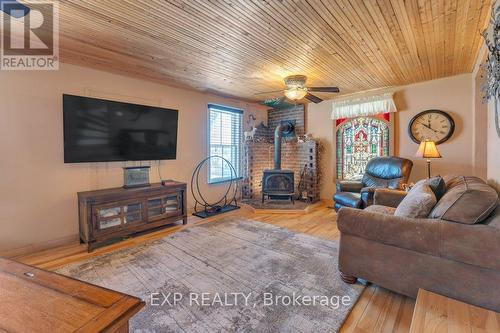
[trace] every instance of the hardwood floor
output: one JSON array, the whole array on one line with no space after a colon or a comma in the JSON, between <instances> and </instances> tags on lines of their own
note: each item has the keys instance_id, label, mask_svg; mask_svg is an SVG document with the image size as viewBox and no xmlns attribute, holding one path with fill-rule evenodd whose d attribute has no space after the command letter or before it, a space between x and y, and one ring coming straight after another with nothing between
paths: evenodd
<instances>
[{"instance_id":1,"label":"hardwood floor","mask_svg":"<svg viewBox=\"0 0 500 333\"><path fill-rule=\"evenodd\" d=\"M203 220L192 216L188 218L188 224L184 226L180 223L175 225L174 227L127 239L121 242L97 249L90 254L86 252L86 245L76 244L61 247L15 258L16 260L45 269L53 270L63 265L123 248L133 247L138 244L152 241L191 226L204 223L212 223L230 216L238 216L263 222L286 228L296 232L303 233L325 239L335 240L340 236L336 223L336 212L323 203L319 203L306 214L279 214L257 213L245 208L212 218ZM393 332L403 333L409 332L415 301L410 298L396 294L380 287L370 284L365 290L345 322L340 332L344 333Z\"/></svg>"},{"instance_id":2,"label":"hardwood floor","mask_svg":"<svg viewBox=\"0 0 500 333\"><path fill-rule=\"evenodd\" d=\"M450 332L478 332L487 333L500 332L500 313L475 306L425 290L419 289L414 313L410 330L411 333L416 333L425 332L429 333Z\"/></svg>"}]
</instances>

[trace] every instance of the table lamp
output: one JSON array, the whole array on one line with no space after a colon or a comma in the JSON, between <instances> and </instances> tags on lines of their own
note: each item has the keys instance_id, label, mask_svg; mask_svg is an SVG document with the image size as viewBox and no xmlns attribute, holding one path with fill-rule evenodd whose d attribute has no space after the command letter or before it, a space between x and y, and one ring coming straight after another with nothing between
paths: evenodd
<instances>
[{"instance_id":1,"label":"table lamp","mask_svg":"<svg viewBox=\"0 0 500 333\"><path fill-rule=\"evenodd\" d=\"M431 169L430 165L431 163L430 159L435 158L440 158L442 157L439 152L434 141L429 141L425 140L420 143L418 150L416 154L416 157L426 158L427 160L428 178L431 178Z\"/></svg>"}]
</instances>

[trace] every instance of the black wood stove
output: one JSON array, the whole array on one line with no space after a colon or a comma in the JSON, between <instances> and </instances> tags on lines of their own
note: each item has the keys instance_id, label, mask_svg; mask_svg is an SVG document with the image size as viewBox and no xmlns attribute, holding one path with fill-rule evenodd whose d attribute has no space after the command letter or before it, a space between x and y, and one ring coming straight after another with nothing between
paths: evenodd
<instances>
[{"instance_id":1,"label":"black wood stove","mask_svg":"<svg viewBox=\"0 0 500 333\"><path fill-rule=\"evenodd\" d=\"M275 128L274 142L275 146L274 159L274 169L268 170L264 170L262 182L262 204L266 198L270 199L285 200L290 200L294 203L295 188L294 187L294 172L290 170L281 170L281 147L282 135L293 133L294 129L294 125L290 122L285 122Z\"/></svg>"}]
</instances>

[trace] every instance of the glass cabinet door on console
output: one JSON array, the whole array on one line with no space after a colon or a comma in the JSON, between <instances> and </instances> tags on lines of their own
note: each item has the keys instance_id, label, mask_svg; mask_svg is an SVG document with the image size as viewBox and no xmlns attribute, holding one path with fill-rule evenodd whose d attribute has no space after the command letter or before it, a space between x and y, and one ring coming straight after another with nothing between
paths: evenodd
<instances>
[{"instance_id":1,"label":"glass cabinet door on console","mask_svg":"<svg viewBox=\"0 0 500 333\"><path fill-rule=\"evenodd\" d=\"M148 212L148 221L152 221L166 217L179 215L182 206L181 201L182 199L180 193L174 193L161 196L162 197L152 198L147 200Z\"/></svg>"},{"instance_id":2,"label":"glass cabinet door on console","mask_svg":"<svg viewBox=\"0 0 500 333\"><path fill-rule=\"evenodd\" d=\"M142 222L143 218L142 208L143 204L139 202L124 203L126 204L112 206L106 205L100 206L95 209L95 224L96 230L102 231L124 227L132 223Z\"/></svg>"}]
</instances>

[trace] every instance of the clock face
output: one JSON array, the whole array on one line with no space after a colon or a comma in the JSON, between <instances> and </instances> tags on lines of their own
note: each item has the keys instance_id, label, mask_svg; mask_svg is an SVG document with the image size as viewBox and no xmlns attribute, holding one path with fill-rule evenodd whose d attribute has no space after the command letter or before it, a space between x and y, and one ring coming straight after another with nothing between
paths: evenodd
<instances>
[{"instance_id":1,"label":"clock face","mask_svg":"<svg viewBox=\"0 0 500 333\"><path fill-rule=\"evenodd\" d=\"M414 142L419 143L422 141L427 140L433 141L437 144L441 144L449 139L453 133L455 125L453 120L449 114L439 110L427 110L416 115L410 122L408 130L411 138Z\"/></svg>"}]
</instances>

